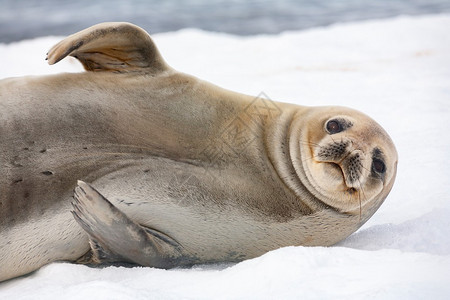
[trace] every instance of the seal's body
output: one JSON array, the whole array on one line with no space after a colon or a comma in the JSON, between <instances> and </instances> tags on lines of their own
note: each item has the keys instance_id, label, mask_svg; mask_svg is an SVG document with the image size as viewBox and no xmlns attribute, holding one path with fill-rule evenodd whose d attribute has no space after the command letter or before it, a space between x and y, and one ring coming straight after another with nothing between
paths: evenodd
<instances>
[{"instance_id":1,"label":"seal's body","mask_svg":"<svg viewBox=\"0 0 450 300\"><path fill-rule=\"evenodd\" d=\"M270 250L289 245L331 245L343 239L359 228L379 207L391 189L395 177L397 158L395 147L380 126L363 114L346 108L332 107L301 107L248 96L228 91L167 67L147 33L134 25L123 23L108 23L98 25L69 37L51 50L48 57L51 65L69 54L78 58L89 72L0 80L0 182L1 188L0 201L0 281L26 274L49 262L63 260L93 263L126 262L165 268L198 263L237 261L258 256ZM79 179L92 183L79 182L72 205L73 191Z\"/></svg>"}]
</instances>

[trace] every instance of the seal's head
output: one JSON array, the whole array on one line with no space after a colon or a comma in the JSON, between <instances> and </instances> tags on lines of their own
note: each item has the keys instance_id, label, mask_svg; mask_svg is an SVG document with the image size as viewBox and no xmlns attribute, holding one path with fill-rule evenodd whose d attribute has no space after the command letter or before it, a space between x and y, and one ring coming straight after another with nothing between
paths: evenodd
<instances>
[{"instance_id":1,"label":"seal's head","mask_svg":"<svg viewBox=\"0 0 450 300\"><path fill-rule=\"evenodd\" d=\"M341 107L316 107L304 115L301 122L306 122L309 126L303 126L297 141L299 149L295 165L296 169L301 168L303 172L297 172L302 182L317 199L343 213L352 213L360 215L362 219L367 220L381 204L391 189L395 178L398 158L394 144L382 127L369 117L357 111Z\"/></svg>"}]
</instances>

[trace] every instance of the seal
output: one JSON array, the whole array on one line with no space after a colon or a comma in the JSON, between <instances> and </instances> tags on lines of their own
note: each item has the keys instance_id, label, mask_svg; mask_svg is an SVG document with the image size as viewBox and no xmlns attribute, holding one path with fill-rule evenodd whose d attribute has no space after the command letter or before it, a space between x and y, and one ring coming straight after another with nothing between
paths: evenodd
<instances>
[{"instance_id":1,"label":"seal","mask_svg":"<svg viewBox=\"0 0 450 300\"><path fill-rule=\"evenodd\" d=\"M101 23L68 37L48 51L48 62L53 65L68 55L77 58L88 72L0 80L0 187L0 281L26 274L54 261L68 261L91 264L127 263L164 268L214 262L236 262L255 257L279 247L295 245L312 246L331 246L354 232L372 216L391 190L396 174L397 152L388 134L373 120L360 112L342 107L306 107L272 101L262 96L253 97L226 90L173 69L166 64L149 35L139 27L128 23Z\"/></svg>"}]
</instances>

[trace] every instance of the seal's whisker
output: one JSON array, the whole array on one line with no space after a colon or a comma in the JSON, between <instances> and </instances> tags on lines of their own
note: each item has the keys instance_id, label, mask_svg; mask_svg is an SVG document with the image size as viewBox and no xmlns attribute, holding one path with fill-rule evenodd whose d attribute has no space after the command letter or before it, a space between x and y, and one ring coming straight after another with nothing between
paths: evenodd
<instances>
[{"instance_id":1,"label":"seal's whisker","mask_svg":"<svg viewBox=\"0 0 450 300\"><path fill-rule=\"evenodd\" d=\"M357 197L354 192L352 192L351 188L348 193L348 203L352 203L354 201L355 197Z\"/></svg>"},{"instance_id":2,"label":"seal's whisker","mask_svg":"<svg viewBox=\"0 0 450 300\"><path fill-rule=\"evenodd\" d=\"M330 137L334 144L335 143L336 143L335 139L333 139L333 138L330 134Z\"/></svg>"},{"instance_id":3,"label":"seal's whisker","mask_svg":"<svg viewBox=\"0 0 450 300\"><path fill-rule=\"evenodd\" d=\"M320 144L307 141L300 140L300 143L307 145L311 145L316 146L322 148L326 147L322 145L320 145Z\"/></svg>"},{"instance_id":4,"label":"seal's whisker","mask_svg":"<svg viewBox=\"0 0 450 300\"><path fill-rule=\"evenodd\" d=\"M361 199L361 195L362 194L358 193L359 207L359 218L360 222L362 218L362 210Z\"/></svg>"},{"instance_id":5,"label":"seal's whisker","mask_svg":"<svg viewBox=\"0 0 450 300\"><path fill-rule=\"evenodd\" d=\"M358 180L360 187L360 191L362 192L357 195L359 195L358 199L359 197L359 206L360 214L359 218L360 216L360 222L362 218L362 204L361 195L363 196L363 200L366 200L367 199L364 192L364 188L363 188L359 179Z\"/></svg>"},{"instance_id":6,"label":"seal's whisker","mask_svg":"<svg viewBox=\"0 0 450 300\"><path fill-rule=\"evenodd\" d=\"M312 160L318 157L317 155L313 155L307 158L302 159L301 162L305 162L311 160Z\"/></svg>"},{"instance_id":7,"label":"seal's whisker","mask_svg":"<svg viewBox=\"0 0 450 300\"><path fill-rule=\"evenodd\" d=\"M361 161L359 164L361 168L363 168L365 170L370 172L370 169L366 168L362 163Z\"/></svg>"}]
</instances>

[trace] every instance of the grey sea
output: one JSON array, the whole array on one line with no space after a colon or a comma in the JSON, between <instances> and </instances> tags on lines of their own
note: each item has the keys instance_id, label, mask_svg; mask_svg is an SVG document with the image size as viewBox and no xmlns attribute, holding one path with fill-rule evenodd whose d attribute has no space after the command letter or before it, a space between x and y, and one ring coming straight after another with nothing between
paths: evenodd
<instances>
[{"instance_id":1,"label":"grey sea","mask_svg":"<svg viewBox=\"0 0 450 300\"><path fill-rule=\"evenodd\" d=\"M240 35L267 34L275 34L283 31L294 30L360 20L386 18L401 15L410 15L433 14L450 12L450 0L289 0L181 0L164 1L160 0L131 0L127 1L111 0L27 0L0 0L0 43L5 43L42 36L55 35L66 35L100 22L109 21L127 21L137 24L152 33L172 31L184 28L197 28L210 31L230 33Z\"/></svg>"}]
</instances>

